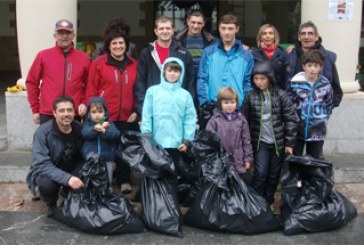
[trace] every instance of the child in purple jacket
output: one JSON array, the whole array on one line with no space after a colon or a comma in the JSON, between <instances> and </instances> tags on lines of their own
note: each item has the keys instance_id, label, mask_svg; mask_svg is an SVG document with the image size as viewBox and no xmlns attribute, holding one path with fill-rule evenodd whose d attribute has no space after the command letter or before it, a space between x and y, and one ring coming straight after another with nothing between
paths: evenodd
<instances>
[{"instance_id":1,"label":"child in purple jacket","mask_svg":"<svg viewBox=\"0 0 364 245\"><path fill-rule=\"evenodd\" d=\"M206 130L213 131L219 135L221 144L227 152L231 155L232 159L231 159L236 171L240 174L245 174L253 161L253 153L249 128L248 123L244 116L237 110L238 100L238 93L232 88L228 87L224 87L218 92L217 109L207 124Z\"/></svg>"}]
</instances>

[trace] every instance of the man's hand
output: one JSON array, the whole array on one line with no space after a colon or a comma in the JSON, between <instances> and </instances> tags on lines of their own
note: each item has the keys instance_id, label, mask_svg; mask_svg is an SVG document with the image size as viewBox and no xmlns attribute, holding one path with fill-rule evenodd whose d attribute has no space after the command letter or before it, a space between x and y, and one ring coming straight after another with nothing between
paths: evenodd
<instances>
[{"instance_id":1,"label":"man's hand","mask_svg":"<svg viewBox=\"0 0 364 245\"><path fill-rule=\"evenodd\" d=\"M87 108L85 104L80 104L78 108L78 113L80 117L82 117L86 114Z\"/></svg>"},{"instance_id":2,"label":"man's hand","mask_svg":"<svg viewBox=\"0 0 364 245\"><path fill-rule=\"evenodd\" d=\"M129 117L127 120L128 123L135 122L136 121L138 116L137 113L133 112Z\"/></svg>"},{"instance_id":3,"label":"man's hand","mask_svg":"<svg viewBox=\"0 0 364 245\"><path fill-rule=\"evenodd\" d=\"M293 148L291 147L285 147L285 153L288 154L293 154Z\"/></svg>"},{"instance_id":4,"label":"man's hand","mask_svg":"<svg viewBox=\"0 0 364 245\"><path fill-rule=\"evenodd\" d=\"M188 146L182 143L177 149L181 152L186 152L188 148Z\"/></svg>"},{"instance_id":5,"label":"man's hand","mask_svg":"<svg viewBox=\"0 0 364 245\"><path fill-rule=\"evenodd\" d=\"M35 113L34 115L33 113L33 122L36 124L40 124L40 114L39 113Z\"/></svg>"},{"instance_id":6,"label":"man's hand","mask_svg":"<svg viewBox=\"0 0 364 245\"><path fill-rule=\"evenodd\" d=\"M244 162L243 165L245 169L249 169L251 165L249 162Z\"/></svg>"},{"instance_id":7,"label":"man's hand","mask_svg":"<svg viewBox=\"0 0 364 245\"><path fill-rule=\"evenodd\" d=\"M77 177L73 176L69 179L68 184L68 186L75 190L79 189L84 187L84 183Z\"/></svg>"}]
</instances>

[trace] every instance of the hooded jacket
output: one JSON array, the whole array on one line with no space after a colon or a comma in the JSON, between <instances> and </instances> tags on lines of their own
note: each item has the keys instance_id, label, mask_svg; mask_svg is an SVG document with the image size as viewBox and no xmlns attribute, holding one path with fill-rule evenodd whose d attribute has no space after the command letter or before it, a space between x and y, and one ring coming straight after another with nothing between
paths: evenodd
<instances>
[{"instance_id":1,"label":"hooded jacket","mask_svg":"<svg viewBox=\"0 0 364 245\"><path fill-rule=\"evenodd\" d=\"M224 148L231 156L234 164L235 170L239 173L244 173L247 171L243 166L243 162L253 163L253 152L252 148L248 122L242 114L238 113L236 117L231 121L229 121L224 113L219 109L217 109L214 114L208 122L205 130L213 131L219 135L221 144Z\"/></svg>"},{"instance_id":2,"label":"hooded jacket","mask_svg":"<svg viewBox=\"0 0 364 245\"><path fill-rule=\"evenodd\" d=\"M103 158L107 161L113 161L115 156L115 152L118 144L118 140L120 136L120 131L118 130L113 122L109 121L109 113L107 109L105 100L100 97L94 97L89 100L86 115L86 122L82 125L82 129L81 133L85 141L82 148L82 154L84 159L87 160L88 155L91 153L97 153L99 157ZM94 103L99 103L103 105L105 112L105 118L102 122L98 122L101 124L104 122L109 122L109 127L107 127L105 133L97 132L94 128L97 123L92 121L90 113L90 105Z\"/></svg>"},{"instance_id":3,"label":"hooded jacket","mask_svg":"<svg viewBox=\"0 0 364 245\"><path fill-rule=\"evenodd\" d=\"M95 59L91 65L88 80L86 94L86 100L88 101L91 97L100 96L105 99L110 113L109 118L110 121L127 121L129 117L136 109L136 103L133 92L136 80L136 75L137 65L136 61L132 58L125 56L125 62L126 66L121 71L109 54L103 54Z\"/></svg>"},{"instance_id":4,"label":"hooded jacket","mask_svg":"<svg viewBox=\"0 0 364 245\"><path fill-rule=\"evenodd\" d=\"M337 55L333 52L325 49L318 40L313 48L313 49L317 49L323 52L325 59L323 68L321 74L329 80L332 86L334 95L333 102L333 107L338 107L341 101L343 96L343 92L341 88L340 83L338 72L335 64ZM303 53L300 42L297 42L294 49L290 53L284 52L282 56L284 69L285 69L285 79L286 89L289 88L291 79L298 73L303 71L302 65L300 60Z\"/></svg>"},{"instance_id":5,"label":"hooded jacket","mask_svg":"<svg viewBox=\"0 0 364 245\"><path fill-rule=\"evenodd\" d=\"M77 109L80 104L86 104L85 97L85 90L90 62L87 56L83 52L74 49L73 44L67 54L56 44L56 46L39 52L33 62L30 68L26 79L26 83L28 98L31 108L33 114L38 113L49 115L53 115L53 101L59 96L70 96L74 101L76 110L75 111L77 115L78 111Z\"/></svg>"},{"instance_id":6,"label":"hooded jacket","mask_svg":"<svg viewBox=\"0 0 364 245\"><path fill-rule=\"evenodd\" d=\"M277 156L278 154L283 151L284 147L294 147L297 133L297 124L299 119L296 114L292 103L286 92L282 90L277 86L273 70L269 61L265 61L261 62L257 62L252 73L252 81L255 74L261 74L269 78L270 84L268 90L271 99L270 103L271 123L271 129L273 133L276 151ZM262 91L252 82L253 86L253 91L249 93L244 101L244 108L245 114L250 126L252 142L255 151L259 151L259 146L261 139L262 111L264 107L264 96Z\"/></svg>"},{"instance_id":7,"label":"hooded jacket","mask_svg":"<svg viewBox=\"0 0 364 245\"><path fill-rule=\"evenodd\" d=\"M251 52L243 49L242 44L238 39L232 49L228 52L224 50L222 40L217 38L217 41L204 49L201 59L198 73L197 88L198 99L200 105L212 101L216 102L218 91L223 87L230 87L235 89L239 96L239 107L241 106L246 93L250 91L251 89L250 77L254 62Z\"/></svg>"},{"instance_id":8,"label":"hooded jacket","mask_svg":"<svg viewBox=\"0 0 364 245\"><path fill-rule=\"evenodd\" d=\"M305 72L300 72L293 77L291 81L290 91L290 95L298 115L300 119L297 138L306 141L324 141L326 134L327 122L332 112L333 100L333 91L329 80L323 76L320 75L312 86L306 81Z\"/></svg>"},{"instance_id":9,"label":"hooded jacket","mask_svg":"<svg viewBox=\"0 0 364 245\"><path fill-rule=\"evenodd\" d=\"M165 80L163 72L160 73L160 84L152 86L147 90L143 106L141 130L142 133L151 133L156 142L165 148L176 148L181 144L191 142L194 138L196 127L196 112L191 94L186 90L180 87L185 73L185 69L182 61L177 58L171 57L166 59L162 67L162 72L166 64L172 62L177 62L182 68L178 82L170 83Z\"/></svg>"},{"instance_id":10,"label":"hooded jacket","mask_svg":"<svg viewBox=\"0 0 364 245\"><path fill-rule=\"evenodd\" d=\"M153 85L157 85L160 81L162 63L161 65L155 46L155 41L147 45L141 52L138 59L137 80L135 85L134 94L137 101L138 113L141 114L146 93L146 90ZM174 57L179 58L183 62L186 73L182 81L181 86L190 93L194 100L196 96L196 84L194 78L194 64L191 56L186 48L182 47L176 39L172 37L172 41L169 50L169 57Z\"/></svg>"}]
</instances>

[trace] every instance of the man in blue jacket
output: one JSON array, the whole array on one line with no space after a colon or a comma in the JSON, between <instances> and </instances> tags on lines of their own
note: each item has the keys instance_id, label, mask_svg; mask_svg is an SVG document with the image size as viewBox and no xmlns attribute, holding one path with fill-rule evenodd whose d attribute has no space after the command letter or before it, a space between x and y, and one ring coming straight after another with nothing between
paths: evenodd
<instances>
[{"instance_id":1,"label":"man in blue jacket","mask_svg":"<svg viewBox=\"0 0 364 245\"><path fill-rule=\"evenodd\" d=\"M245 95L251 90L252 90L250 78L254 62L251 52L243 49L242 41L236 39L236 35L239 30L238 19L234 15L228 14L220 18L218 27L219 29L220 39L204 49L201 59L198 73L197 88L197 93L200 106L201 105L207 102L213 101L216 102L218 91L223 87L229 87L233 88L238 92L239 98L239 107L241 107Z\"/></svg>"},{"instance_id":2,"label":"man in blue jacket","mask_svg":"<svg viewBox=\"0 0 364 245\"><path fill-rule=\"evenodd\" d=\"M48 121L40 126L35 133L33 139L32 158L30 170L27 176L27 181L28 187L34 196L37 187L39 187L40 197L47 204L48 210L48 217L52 217L57 207L58 194L61 186L68 187L76 190L81 188L85 185L76 174L82 166L82 162L81 149L83 141L81 134L81 127L80 122L74 121L75 113L73 98L68 97L57 97L53 104L53 111L54 119Z\"/></svg>"}]
</instances>

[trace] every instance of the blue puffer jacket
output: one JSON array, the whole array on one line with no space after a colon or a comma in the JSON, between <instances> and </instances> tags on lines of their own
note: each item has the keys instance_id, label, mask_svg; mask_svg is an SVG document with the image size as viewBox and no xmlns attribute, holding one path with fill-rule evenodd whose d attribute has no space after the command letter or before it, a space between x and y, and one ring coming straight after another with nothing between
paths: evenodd
<instances>
[{"instance_id":1,"label":"blue puffer jacket","mask_svg":"<svg viewBox=\"0 0 364 245\"><path fill-rule=\"evenodd\" d=\"M327 122L331 114L333 105L333 90L329 80L323 76L319 76L319 77L312 87L306 80L304 72L300 72L292 78L290 86L290 96L298 115L299 115L300 119L297 138L306 141L322 141L325 139Z\"/></svg>"},{"instance_id":2,"label":"blue puffer jacket","mask_svg":"<svg viewBox=\"0 0 364 245\"><path fill-rule=\"evenodd\" d=\"M238 39L230 51L225 51L221 40L217 39L213 44L205 48L202 55L199 68L197 84L197 93L200 105L210 101L217 101L217 95L219 90L223 87L231 87L235 89L239 96L239 107L241 106L246 93L252 90L250 79L252 70L254 63L253 57L250 51L243 50L242 44Z\"/></svg>"},{"instance_id":3,"label":"blue puffer jacket","mask_svg":"<svg viewBox=\"0 0 364 245\"><path fill-rule=\"evenodd\" d=\"M161 81L159 85L155 85L149 88L146 93L142 114L142 118L141 133L151 133L156 142L165 148L177 148L182 143L186 143L193 140L196 127L196 112L191 94L186 90L181 87L185 71L183 63L179 58L169 57L164 63L161 70L164 71L165 64L173 61L178 63L182 68L179 80L173 84L166 81L163 74L165 72L161 72Z\"/></svg>"},{"instance_id":4,"label":"blue puffer jacket","mask_svg":"<svg viewBox=\"0 0 364 245\"><path fill-rule=\"evenodd\" d=\"M109 113L107 109L105 100L100 97L92 97L88 102L88 106L86 115L87 121L82 125L82 129L81 133L85 141L82 148L82 154L85 161L90 153L97 153L99 157L103 158L107 161L113 161L115 156L115 152L118 144L118 140L120 136L120 131L116 127L114 123L110 121L108 121ZM96 124L91 118L90 113L90 105L94 103L100 103L104 106L105 112L105 118L103 122L109 122L109 127L107 127L105 133L97 132L94 128Z\"/></svg>"}]
</instances>

